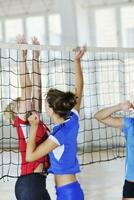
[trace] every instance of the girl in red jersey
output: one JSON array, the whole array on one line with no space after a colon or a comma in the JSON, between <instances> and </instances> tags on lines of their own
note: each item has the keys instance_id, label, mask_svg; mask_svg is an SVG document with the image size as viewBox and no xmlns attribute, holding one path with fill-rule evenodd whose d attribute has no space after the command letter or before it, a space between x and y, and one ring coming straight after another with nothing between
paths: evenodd
<instances>
[{"instance_id":1,"label":"girl in red jersey","mask_svg":"<svg viewBox=\"0 0 134 200\"><path fill-rule=\"evenodd\" d=\"M19 61L20 65L19 69L21 90L21 96L12 102L6 107L5 111L5 115L10 121L12 125L16 128L18 136L18 143L19 149L21 156L21 174L18 178L15 187L15 193L17 200L50 200L50 197L46 188L46 178L47 170L49 166L49 160L47 155L33 162L26 162L26 150L27 140L29 136L30 125L27 120L32 111L36 111L39 114L41 111L41 76L39 64L39 59L40 51L33 51L32 68L31 80L29 74L26 61L27 59L27 50L20 50L19 55ZM40 120L38 129L36 137L36 144L38 145L44 141L48 136L48 129L44 123ZM25 38L19 35L17 38L17 44L25 44L26 42ZM39 41L36 37L32 37L32 45L39 45ZM34 80L34 85L33 83Z\"/></svg>"}]
</instances>

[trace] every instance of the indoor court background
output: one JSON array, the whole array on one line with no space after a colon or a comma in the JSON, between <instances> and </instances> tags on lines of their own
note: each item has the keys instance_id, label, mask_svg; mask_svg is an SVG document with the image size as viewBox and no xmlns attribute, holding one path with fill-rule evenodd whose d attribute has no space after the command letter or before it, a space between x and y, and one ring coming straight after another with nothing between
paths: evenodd
<instances>
[{"instance_id":1,"label":"indoor court background","mask_svg":"<svg viewBox=\"0 0 134 200\"><path fill-rule=\"evenodd\" d=\"M115 104L126 99L134 100L134 91L133 87L134 79L134 68L133 70L134 58L134 4L134 0L96 0L98 1L89 0L0 0L0 94L0 175L5 177L0 180L0 200L15 200L14 191L15 178L10 178L16 171L17 162L14 166L14 155L12 151L16 146L16 142L12 147L11 143L14 138L14 133L11 126L5 127L3 116L3 102L5 97L10 99L15 97L16 93L9 94L11 87L5 89L5 85L9 83L10 76L14 70L13 65L18 63L17 57L18 47L14 45L17 34L24 34L30 43L33 35L37 36L42 46L42 52L46 50L49 56L59 60L53 63L48 58L48 63L57 66L63 66L56 72L54 71L51 73L58 77L63 72L66 65L70 67L73 63L73 55L72 48L85 44L87 45L87 52L82 62L84 73L85 85L81 110L81 127L78 140L79 148L79 157L81 165L81 172L78 176L85 193L85 200L97 200L102 198L105 200L117 200L121 199L125 168L125 163L124 159L125 153L125 144L124 137L120 130L111 129L104 126L96 121L93 116L98 109L103 107ZM55 195L53 177L49 174L47 185L48 189L53 200L55 199ZM65 79L65 86L70 88L74 85L71 77L71 82ZM54 47L61 50L57 53L51 52ZM6 80L4 83L2 79L6 70ZM57 85L56 77L51 85ZM7 52L5 54L5 43L8 43L6 48ZM61 75L60 85L64 80ZM49 81L48 88L51 84L51 81ZM14 86L16 82L12 79ZM33 49L30 46L26 48ZM72 78L74 74L71 71ZM44 61L42 59L42 66ZM9 69L11 66L11 72ZM6 174L10 177L5 176Z\"/></svg>"}]
</instances>

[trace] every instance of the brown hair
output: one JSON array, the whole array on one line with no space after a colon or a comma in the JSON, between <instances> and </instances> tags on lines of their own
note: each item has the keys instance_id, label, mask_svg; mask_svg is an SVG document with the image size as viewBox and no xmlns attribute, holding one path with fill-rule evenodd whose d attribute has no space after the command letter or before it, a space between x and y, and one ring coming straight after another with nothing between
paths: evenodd
<instances>
[{"instance_id":1,"label":"brown hair","mask_svg":"<svg viewBox=\"0 0 134 200\"><path fill-rule=\"evenodd\" d=\"M50 89L47 94L46 99L49 105L49 107L51 107L54 111L56 114L65 119L67 118L68 114L68 113L76 104L76 97L74 93L70 92L65 92L55 89Z\"/></svg>"}]
</instances>

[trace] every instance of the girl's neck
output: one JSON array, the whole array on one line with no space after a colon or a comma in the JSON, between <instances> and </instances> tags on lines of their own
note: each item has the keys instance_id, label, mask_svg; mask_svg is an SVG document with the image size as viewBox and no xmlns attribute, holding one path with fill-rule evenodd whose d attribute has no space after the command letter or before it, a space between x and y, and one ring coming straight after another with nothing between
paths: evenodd
<instances>
[{"instance_id":1,"label":"girl's neck","mask_svg":"<svg viewBox=\"0 0 134 200\"><path fill-rule=\"evenodd\" d=\"M60 117L56 115L54 116L53 117L53 122L56 124L63 124L65 120L65 119Z\"/></svg>"}]
</instances>

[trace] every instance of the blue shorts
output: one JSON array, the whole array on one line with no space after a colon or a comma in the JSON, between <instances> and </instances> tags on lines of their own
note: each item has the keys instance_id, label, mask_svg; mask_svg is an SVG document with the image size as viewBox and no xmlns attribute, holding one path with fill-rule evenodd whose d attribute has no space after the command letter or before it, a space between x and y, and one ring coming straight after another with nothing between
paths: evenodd
<instances>
[{"instance_id":1,"label":"blue shorts","mask_svg":"<svg viewBox=\"0 0 134 200\"><path fill-rule=\"evenodd\" d=\"M77 181L63 186L60 186L56 187L57 200L77 200L75 199L80 200L84 200L84 194L81 188L79 183Z\"/></svg>"}]
</instances>

